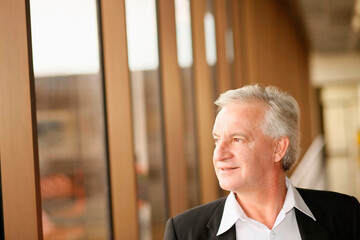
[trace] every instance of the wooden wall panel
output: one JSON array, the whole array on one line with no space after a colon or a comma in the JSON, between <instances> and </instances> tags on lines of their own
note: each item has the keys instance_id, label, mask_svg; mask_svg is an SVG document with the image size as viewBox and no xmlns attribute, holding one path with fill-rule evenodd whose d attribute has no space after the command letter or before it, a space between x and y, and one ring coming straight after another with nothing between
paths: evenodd
<instances>
[{"instance_id":1,"label":"wooden wall panel","mask_svg":"<svg viewBox=\"0 0 360 240\"><path fill-rule=\"evenodd\" d=\"M125 13L125 0L101 0L101 19L105 83L105 90L106 102L109 158L110 181L113 233L114 239L138 239L137 189L136 182L134 149L133 145L132 116L130 88L130 81L128 65Z\"/></svg>"},{"instance_id":2,"label":"wooden wall panel","mask_svg":"<svg viewBox=\"0 0 360 240\"><path fill-rule=\"evenodd\" d=\"M41 210L41 204L37 145L34 81L32 72L29 15L25 14L29 11L28 1L13 0L0 2L0 150L4 221L5 239L42 239Z\"/></svg>"},{"instance_id":3,"label":"wooden wall panel","mask_svg":"<svg viewBox=\"0 0 360 240\"><path fill-rule=\"evenodd\" d=\"M162 0L158 0L158 26L159 42L160 64L162 91L162 100L164 117L165 143L167 174L167 181L169 201L169 213L171 217L185 211L188 207L188 197L186 173L185 144L185 138L184 133L185 131L183 89L177 58L175 11L174 1Z\"/></svg>"},{"instance_id":4,"label":"wooden wall panel","mask_svg":"<svg viewBox=\"0 0 360 240\"><path fill-rule=\"evenodd\" d=\"M247 54L245 44L245 28L246 24L244 0L231 0L232 22L233 27L234 61L234 88L238 88L243 86L248 83L247 68L247 61L246 63Z\"/></svg>"},{"instance_id":5,"label":"wooden wall panel","mask_svg":"<svg viewBox=\"0 0 360 240\"><path fill-rule=\"evenodd\" d=\"M215 115L214 107L213 86L211 81L210 70L206 61L205 48L204 30L205 0L197 0L195 1L191 1L192 36L193 50L193 57L194 61L193 68L194 73L196 122L197 132L197 145L199 166L200 200L203 203L216 199L218 196L218 184L212 163L213 141L211 134Z\"/></svg>"},{"instance_id":6,"label":"wooden wall panel","mask_svg":"<svg viewBox=\"0 0 360 240\"><path fill-rule=\"evenodd\" d=\"M313 122L311 121L310 92L311 89L309 80L308 59L307 55L308 51L306 43L302 41L303 36L299 36L299 32L297 30L288 8L284 4L282 0L275 0L271 1L263 0L258 1L244 0L245 14L245 44L247 53L246 55L247 75L249 83L260 83L266 85L273 85L285 90L294 96L297 100L302 111L301 120L301 135L302 137L301 146L304 152L310 145L314 136L311 132Z\"/></svg>"},{"instance_id":7,"label":"wooden wall panel","mask_svg":"<svg viewBox=\"0 0 360 240\"><path fill-rule=\"evenodd\" d=\"M217 80L217 93L218 95L232 88L232 81L230 71L230 65L227 58L226 45L227 18L226 17L226 0L214 0L214 8L215 22L216 40L216 44L217 64L216 62L217 74L216 78Z\"/></svg>"}]
</instances>

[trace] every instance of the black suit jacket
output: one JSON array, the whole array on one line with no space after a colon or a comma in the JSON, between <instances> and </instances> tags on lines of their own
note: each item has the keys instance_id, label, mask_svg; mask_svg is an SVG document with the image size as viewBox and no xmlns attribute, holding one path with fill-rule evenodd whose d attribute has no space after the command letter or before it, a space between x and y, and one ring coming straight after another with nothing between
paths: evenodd
<instances>
[{"instance_id":1,"label":"black suit jacket","mask_svg":"<svg viewBox=\"0 0 360 240\"><path fill-rule=\"evenodd\" d=\"M302 239L306 240L311 239L317 240L328 239L360 240L360 205L356 198L334 192L298 189L301 196L315 217L316 221L296 209L296 217L300 233ZM236 236L235 224L226 232L218 236L216 234L220 225L226 198L222 198L212 202L189 210L167 221L164 239L169 240L235 240Z\"/></svg>"}]
</instances>

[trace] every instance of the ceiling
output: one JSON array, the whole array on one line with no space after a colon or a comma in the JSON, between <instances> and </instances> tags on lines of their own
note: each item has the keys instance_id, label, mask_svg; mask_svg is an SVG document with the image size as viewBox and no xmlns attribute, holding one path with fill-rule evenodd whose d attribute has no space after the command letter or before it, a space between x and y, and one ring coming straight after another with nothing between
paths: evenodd
<instances>
[{"instance_id":1,"label":"ceiling","mask_svg":"<svg viewBox=\"0 0 360 240\"><path fill-rule=\"evenodd\" d=\"M312 51L317 52L345 52L360 51L360 0L297 0L297 4L310 45Z\"/></svg>"}]
</instances>

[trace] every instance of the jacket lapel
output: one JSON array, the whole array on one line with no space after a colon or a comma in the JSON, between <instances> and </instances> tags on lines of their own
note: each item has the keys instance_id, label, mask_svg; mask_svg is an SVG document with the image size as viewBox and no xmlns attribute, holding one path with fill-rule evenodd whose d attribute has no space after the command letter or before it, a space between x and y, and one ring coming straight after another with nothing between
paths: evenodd
<instances>
[{"instance_id":1,"label":"jacket lapel","mask_svg":"<svg viewBox=\"0 0 360 240\"><path fill-rule=\"evenodd\" d=\"M315 221L310 217L295 208L296 214L297 223L298 225L301 237L304 240L327 240L332 239L331 233L326 229L319 224L318 225L318 221L321 216L312 210L313 214L314 214L317 221Z\"/></svg>"},{"instance_id":2,"label":"jacket lapel","mask_svg":"<svg viewBox=\"0 0 360 240\"><path fill-rule=\"evenodd\" d=\"M216 236L217 233L219 228L222 217L223 212L226 198L224 198L224 199L219 205L214 212L214 213L211 218L207 225L211 232L214 240L236 240L236 235L235 224L227 231L222 234L218 236Z\"/></svg>"},{"instance_id":3,"label":"jacket lapel","mask_svg":"<svg viewBox=\"0 0 360 240\"><path fill-rule=\"evenodd\" d=\"M214 239L221 240L236 240L236 232L235 223L229 230L218 236Z\"/></svg>"}]
</instances>

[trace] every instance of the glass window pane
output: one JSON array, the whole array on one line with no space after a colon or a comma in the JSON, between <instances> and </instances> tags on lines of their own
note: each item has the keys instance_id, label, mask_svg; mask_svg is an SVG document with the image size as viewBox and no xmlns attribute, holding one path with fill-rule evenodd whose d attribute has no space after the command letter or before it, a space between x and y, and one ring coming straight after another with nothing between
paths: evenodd
<instances>
[{"instance_id":1,"label":"glass window pane","mask_svg":"<svg viewBox=\"0 0 360 240\"><path fill-rule=\"evenodd\" d=\"M204 19L205 40L206 59L208 64L211 66L215 65L217 60L216 49L216 38L215 21L214 14L210 8L209 9L205 14ZM210 0L208 0L208 6L211 4L212 7L213 2Z\"/></svg>"},{"instance_id":2,"label":"glass window pane","mask_svg":"<svg viewBox=\"0 0 360 240\"><path fill-rule=\"evenodd\" d=\"M175 0L175 12L176 28L177 50L178 62L181 68L191 67L193 63L192 46L191 21L190 4L190 0Z\"/></svg>"},{"instance_id":3,"label":"glass window pane","mask_svg":"<svg viewBox=\"0 0 360 240\"><path fill-rule=\"evenodd\" d=\"M155 0L125 0L126 12L127 37L130 73L131 77L131 84L134 126L134 143L137 175L140 234L140 240L162 239L165 227L164 224L166 217L166 204L164 154L161 109L161 99L159 71L158 41L157 36L156 4Z\"/></svg>"},{"instance_id":4,"label":"glass window pane","mask_svg":"<svg viewBox=\"0 0 360 240\"><path fill-rule=\"evenodd\" d=\"M230 78L231 86L234 87L235 85L235 78L234 73L235 75L234 62L235 55L234 51L234 47L233 28L233 19L232 8L233 8L231 0L226 0L226 18L227 16L226 23L226 34L225 38L226 50L226 57L230 67Z\"/></svg>"},{"instance_id":5,"label":"glass window pane","mask_svg":"<svg viewBox=\"0 0 360 240\"><path fill-rule=\"evenodd\" d=\"M217 75L216 62L217 64L216 41L216 35L214 7L214 0L206 0L206 11L204 17L205 50L206 56L206 60L209 67L210 74L213 87L213 100L217 99L218 94ZM215 104L214 106L214 110L216 110Z\"/></svg>"},{"instance_id":6,"label":"glass window pane","mask_svg":"<svg viewBox=\"0 0 360 240\"><path fill-rule=\"evenodd\" d=\"M96 0L30 0L33 58L35 81L39 156L40 166L43 227L44 239L111 239L106 148L102 75L100 70L99 55L97 4Z\"/></svg>"}]
</instances>

